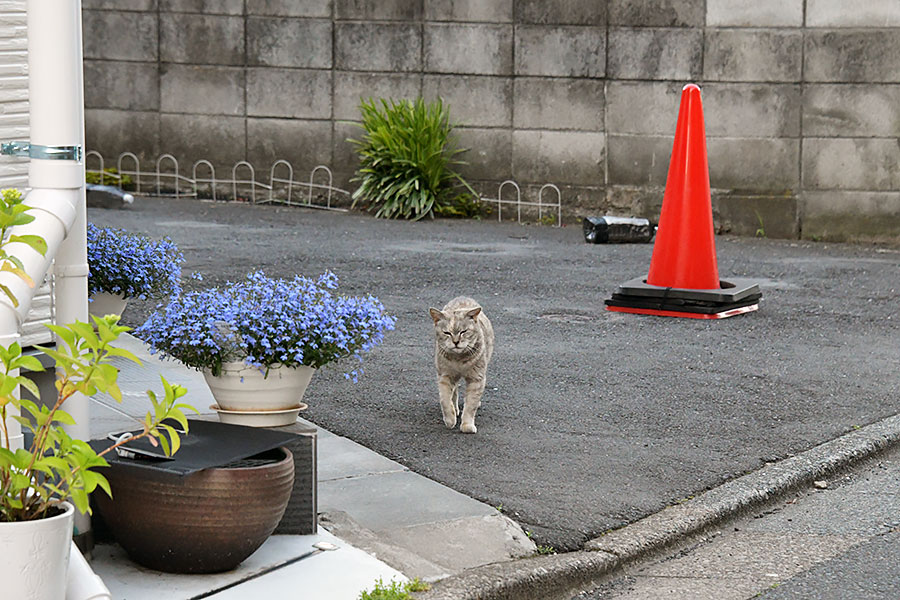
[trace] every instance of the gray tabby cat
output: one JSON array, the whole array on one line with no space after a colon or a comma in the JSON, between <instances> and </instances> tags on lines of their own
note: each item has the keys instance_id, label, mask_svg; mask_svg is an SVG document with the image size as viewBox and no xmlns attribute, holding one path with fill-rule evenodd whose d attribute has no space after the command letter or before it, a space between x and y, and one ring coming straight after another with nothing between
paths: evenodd
<instances>
[{"instance_id":1,"label":"gray tabby cat","mask_svg":"<svg viewBox=\"0 0 900 600\"><path fill-rule=\"evenodd\" d=\"M466 380L466 396L459 429L465 433L476 433L475 416L480 405L486 382L486 369L492 355L494 343L494 333L490 322L476 301L466 297L458 297L447 303L442 310L428 309L433 319L436 342L435 355L440 402L444 424L449 428L455 427L458 413L458 385L461 379Z\"/></svg>"}]
</instances>

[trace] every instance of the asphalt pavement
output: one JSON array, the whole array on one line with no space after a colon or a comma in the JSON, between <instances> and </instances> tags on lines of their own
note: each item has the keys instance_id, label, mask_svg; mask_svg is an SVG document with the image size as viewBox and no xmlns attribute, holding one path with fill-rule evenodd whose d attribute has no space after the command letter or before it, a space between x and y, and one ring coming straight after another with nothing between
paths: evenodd
<instances>
[{"instance_id":1,"label":"asphalt pavement","mask_svg":"<svg viewBox=\"0 0 900 600\"><path fill-rule=\"evenodd\" d=\"M579 226L559 228L490 222L442 220L413 223L377 220L369 216L284 207L140 198L128 209L89 209L91 222L174 239L186 256L186 272L200 272L209 286L259 268L272 276L315 275L328 268L338 274L345 294L375 294L398 319L397 329L364 362L365 373L356 384L345 380L341 366L319 370L306 394L307 419L430 478L498 509L521 525L539 545L572 551L605 531L625 525L737 477L899 412L900 347L898 343L900 256L897 248L727 237L717 237L720 277L758 278L764 295L758 312L714 322L617 314L604 311L603 302L619 284L647 272L653 245L590 245L583 242ZM445 429L438 406L429 309L463 293L480 301L495 328L497 344L475 436ZM126 324L140 325L153 304L135 302L123 313Z\"/></svg>"},{"instance_id":2,"label":"asphalt pavement","mask_svg":"<svg viewBox=\"0 0 900 600\"><path fill-rule=\"evenodd\" d=\"M578 595L574 600L653 600L657 599L730 600L886 600L900 596L900 468L900 448L875 457L854 470L818 480L765 509L725 524L699 540L658 560L648 561L626 569L626 573L589 592Z\"/></svg>"}]
</instances>

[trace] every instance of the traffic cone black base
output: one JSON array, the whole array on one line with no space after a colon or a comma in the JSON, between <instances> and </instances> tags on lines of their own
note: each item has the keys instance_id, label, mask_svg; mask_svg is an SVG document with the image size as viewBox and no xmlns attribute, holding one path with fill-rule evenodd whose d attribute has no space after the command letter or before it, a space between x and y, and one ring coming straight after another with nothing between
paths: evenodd
<instances>
[{"instance_id":1,"label":"traffic cone black base","mask_svg":"<svg viewBox=\"0 0 900 600\"><path fill-rule=\"evenodd\" d=\"M758 284L749 280L737 279L732 282L720 281L720 288L705 290L663 287L647 284L643 278L637 278L621 284L606 302L608 310L665 316L686 316L696 318L724 318L757 309L761 294Z\"/></svg>"}]
</instances>

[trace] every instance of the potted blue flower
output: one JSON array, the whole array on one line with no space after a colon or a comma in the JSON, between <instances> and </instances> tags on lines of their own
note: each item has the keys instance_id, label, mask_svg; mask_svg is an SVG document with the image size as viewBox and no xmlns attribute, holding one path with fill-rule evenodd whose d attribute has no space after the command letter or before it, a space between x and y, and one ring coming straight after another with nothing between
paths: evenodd
<instances>
[{"instance_id":1,"label":"potted blue flower","mask_svg":"<svg viewBox=\"0 0 900 600\"><path fill-rule=\"evenodd\" d=\"M181 266L184 260L183 255L170 239L155 240L148 237L113 228L100 228L88 222L87 229L87 249L89 268L88 286L91 299L89 310L94 315L121 314L129 298L147 299L160 298L176 293L180 288Z\"/></svg>"},{"instance_id":2,"label":"potted blue flower","mask_svg":"<svg viewBox=\"0 0 900 600\"><path fill-rule=\"evenodd\" d=\"M386 314L378 298L344 296L337 293L338 278L328 271L316 279L299 276L289 279L273 279L258 270L235 282L226 282L223 286L179 294L151 315L134 334L149 344L151 351L180 360L185 365L202 371L217 403L215 407L222 421L259 426L273 426L293 423L303 406L302 397L315 370L330 363L347 358L362 359L362 355L381 342L386 331L394 329L395 318ZM355 381L358 373L354 370L345 375Z\"/></svg>"}]
</instances>

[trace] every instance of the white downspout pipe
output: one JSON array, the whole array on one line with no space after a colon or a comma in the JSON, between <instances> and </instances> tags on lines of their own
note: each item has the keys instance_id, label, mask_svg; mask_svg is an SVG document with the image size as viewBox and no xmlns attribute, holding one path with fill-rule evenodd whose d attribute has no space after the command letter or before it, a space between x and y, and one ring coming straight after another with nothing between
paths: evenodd
<instances>
[{"instance_id":1,"label":"white downspout pipe","mask_svg":"<svg viewBox=\"0 0 900 600\"><path fill-rule=\"evenodd\" d=\"M52 258L56 260L57 322L87 321L87 297L86 212L83 162L84 132L81 0L27 0L29 86L30 144L26 150L31 159L29 167L29 182L32 189L25 202L33 208L34 222L15 229L11 234L37 234L44 238L49 248L43 257L25 244L9 244L7 251L22 260L25 272L36 282L43 281ZM13 274L0 272L0 282L9 287L20 304L16 308L6 297L0 297L0 343L8 344L15 340L31 305L34 290ZM108 592L77 551L73 549L67 599L76 600L109 597ZM67 399L66 408L78 424L68 429L71 436L89 440L89 406L87 397L77 395ZM85 514L75 514L76 536L90 532L90 520ZM61 157L56 152L61 149L74 149L74 154Z\"/></svg>"}]
</instances>

